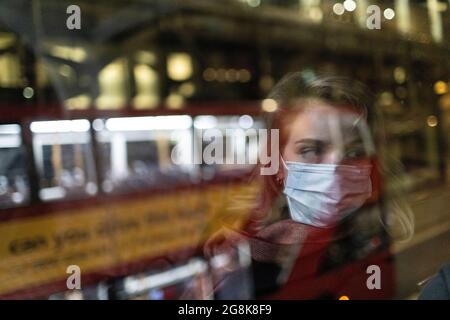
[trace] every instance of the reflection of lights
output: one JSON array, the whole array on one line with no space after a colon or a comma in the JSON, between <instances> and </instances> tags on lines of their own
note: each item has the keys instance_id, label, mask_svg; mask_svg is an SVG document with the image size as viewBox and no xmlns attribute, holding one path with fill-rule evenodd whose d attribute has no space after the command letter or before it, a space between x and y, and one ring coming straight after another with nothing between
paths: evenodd
<instances>
[{"instance_id":1,"label":"reflection of lights","mask_svg":"<svg viewBox=\"0 0 450 320\"><path fill-rule=\"evenodd\" d=\"M126 100L123 96L119 95L104 95L96 99L96 104L99 109L115 109L120 108L125 104Z\"/></svg>"},{"instance_id":2,"label":"reflection of lights","mask_svg":"<svg viewBox=\"0 0 450 320\"><path fill-rule=\"evenodd\" d=\"M65 77L68 77L72 75L73 71L73 69L68 65L64 64L65 65L62 65L59 69L60 76L61 75Z\"/></svg>"},{"instance_id":3,"label":"reflection of lights","mask_svg":"<svg viewBox=\"0 0 450 320\"><path fill-rule=\"evenodd\" d=\"M11 33L0 32L0 48L5 49L3 48L7 48L14 44L15 40L16 42L16 37Z\"/></svg>"},{"instance_id":4,"label":"reflection of lights","mask_svg":"<svg viewBox=\"0 0 450 320\"><path fill-rule=\"evenodd\" d=\"M23 77L23 72L21 68L21 62L18 54L9 53L7 51L0 54L0 87L21 87L26 85L25 79ZM36 80L42 80L37 78Z\"/></svg>"},{"instance_id":5,"label":"reflection of lights","mask_svg":"<svg viewBox=\"0 0 450 320\"><path fill-rule=\"evenodd\" d=\"M152 65L155 64L156 60L156 56L153 52L147 51L138 51L135 55L135 57L136 61L140 63Z\"/></svg>"},{"instance_id":6,"label":"reflection of lights","mask_svg":"<svg viewBox=\"0 0 450 320\"><path fill-rule=\"evenodd\" d=\"M393 9L389 8L385 9L383 13L384 17L388 20L392 20L395 16L395 11Z\"/></svg>"},{"instance_id":7,"label":"reflection of lights","mask_svg":"<svg viewBox=\"0 0 450 320\"><path fill-rule=\"evenodd\" d=\"M52 133L75 132L87 132L90 128L90 124L88 120L84 119L79 119L77 120L68 120L46 121L38 121L30 123L30 128L32 132L37 133Z\"/></svg>"},{"instance_id":8,"label":"reflection of lights","mask_svg":"<svg viewBox=\"0 0 450 320\"><path fill-rule=\"evenodd\" d=\"M188 264L172 268L172 269L143 277L135 277L131 276L124 279L124 289L127 294L137 294L155 288L166 286L180 282L183 280L194 278L207 270L207 266L206 263L198 259L193 259Z\"/></svg>"},{"instance_id":9,"label":"reflection of lights","mask_svg":"<svg viewBox=\"0 0 450 320\"><path fill-rule=\"evenodd\" d=\"M438 2L437 6L437 10L441 12L443 12L447 10L448 6L448 4L447 3L439 2Z\"/></svg>"},{"instance_id":10,"label":"reflection of lights","mask_svg":"<svg viewBox=\"0 0 450 320\"><path fill-rule=\"evenodd\" d=\"M56 186L56 187L45 188L40 190L39 192L39 196L42 200L47 201L59 199L64 198L66 195L66 190L60 186Z\"/></svg>"},{"instance_id":11,"label":"reflection of lights","mask_svg":"<svg viewBox=\"0 0 450 320\"><path fill-rule=\"evenodd\" d=\"M238 78L240 82L246 82L250 81L251 77L251 75L249 71L245 69L240 69L238 72Z\"/></svg>"},{"instance_id":12,"label":"reflection of lights","mask_svg":"<svg viewBox=\"0 0 450 320\"><path fill-rule=\"evenodd\" d=\"M309 17L314 21L320 22L322 20L323 16L322 10L318 7L312 7L314 8L310 8L309 13Z\"/></svg>"},{"instance_id":13,"label":"reflection of lights","mask_svg":"<svg viewBox=\"0 0 450 320\"><path fill-rule=\"evenodd\" d=\"M150 109L156 107L160 101L158 90L158 81L159 81L157 72L152 68L146 64L139 64L134 67L134 74L136 81L137 95L133 99L133 104L136 109Z\"/></svg>"},{"instance_id":14,"label":"reflection of lights","mask_svg":"<svg viewBox=\"0 0 450 320\"><path fill-rule=\"evenodd\" d=\"M174 93L172 93L166 98L166 102L167 108L175 110L177 109L181 109L183 105L184 101L184 97L182 95Z\"/></svg>"},{"instance_id":15,"label":"reflection of lights","mask_svg":"<svg viewBox=\"0 0 450 320\"><path fill-rule=\"evenodd\" d=\"M152 109L157 107L160 101L160 99L158 95L154 94L139 94L133 98L133 105L135 109L141 109L139 110L146 109Z\"/></svg>"},{"instance_id":16,"label":"reflection of lights","mask_svg":"<svg viewBox=\"0 0 450 320\"><path fill-rule=\"evenodd\" d=\"M126 59L122 58L118 58L103 68L98 75L98 80L100 88L100 96L96 100L96 104L99 109L116 109L125 105L127 99L126 94L126 86L125 82L126 76Z\"/></svg>"},{"instance_id":17,"label":"reflection of lights","mask_svg":"<svg viewBox=\"0 0 450 320\"><path fill-rule=\"evenodd\" d=\"M266 76L261 77L260 82L260 86L263 90L268 91L272 88L274 84L274 80L270 75L266 75Z\"/></svg>"},{"instance_id":18,"label":"reflection of lights","mask_svg":"<svg viewBox=\"0 0 450 320\"><path fill-rule=\"evenodd\" d=\"M427 125L430 127L436 127L438 123L437 117L433 115L427 117Z\"/></svg>"},{"instance_id":19,"label":"reflection of lights","mask_svg":"<svg viewBox=\"0 0 450 320\"><path fill-rule=\"evenodd\" d=\"M144 117L133 117L115 118L111 118L106 121L106 128L110 131L125 131L148 130L148 131L155 130L178 130L189 129L192 124L192 120L190 116L182 115L178 116L166 116Z\"/></svg>"},{"instance_id":20,"label":"reflection of lights","mask_svg":"<svg viewBox=\"0 0 450 320\"><path fill-rule=\"evenodd\" d=\"M91 195L95 195L97 192L97 186L96 184L92 182L88 182L86 185L85 189L87 193Z\"/></svg>"},{"instance_id":21,"label":"reflection of lights","mask_svg":"<svg viewBox=\"0 0 450 320\"><path fill-rule=\"evenodd\" d=\"M221 68L217 69L211 68L206 68L203 73L203 79L208 82L214 81L223 82L231 82L231 83L239 81L244 82L248 82L251 78L250 74L248 70L242 69L238 71L238 70L232 68L230 69Z\"/></svg>"},{"instance_id":22,"label":"reflection of lights","mask_svg":"<svg viewBox=\"0 0 450 320\"><path fill-rule=\"evenodd\" d=\"M260 6L261 0L248 0L246 1L247 3L250 7L255 7L253 8Z\"/></svg>"},{"instance_id":23,"label":"reflection of lights","mask_svg":"<svg viewBox=\"0 0 450 320\"><path fill-rule=\"evenodd\" d=\"M239 126L244 129L247 129L252 127L254 122L252 117L248 115L243 115L239 118L238 123L239 121Z\"/></svg>"},{"instance_id":24,"label":"reflection of lights","mask_svg":"<svg viewBox=\"0 0 450 320\"><path fill-rule=\"evenodd\" d=\"M21 137L17 134L1 134L0 137L0 144L2 148L17 148L21 146L22 144Z\"/></svg>"},{"instance_id":25,"label":"reflection of lights","mask_svg":"<svg viewBox=\"0 0 450 320\"><path fill-rule=\"evenodd\" d=\"M108 82L108 84L112 82L115 82L115 79L120 78L123 76L124 70L123 60L119 59L115 60L117 61L112 62L103 68L99 73L99 77L100 81Z\"/></svg>"},{"instance_id":26,"label":"reflection of lights","mask_svg":"<svg viewBox=\"0 0 450 320\"><path fill-rule=\"evenodd\" d=\"M396 67L394 70L394 78L397 83L400 84L404 83L406 79L406 73L404 68L400 67Z\"/></svg>"},{"instance_id":27,"label":"reflection of lights","mask_svg":"<svg viewBox=\"0 0 450 320\"><path fill-rule=\"evenodd\" d=\"M29 99L33 97L34 93L34 89L30 87L25 87L27 88L24 88L23 92L23 96L27 99Z\"/></svg>"},{"instance_id":28,"label":"reflection of lights","mask_svg":"<svg viewBox=\"0 0 450 320\"><path fill-rule=\"evenodd\" d=\"M14 192L11 197L13 202L18 204L23 202L25 198L24 197L20 192Z\"/></svg>"},{"instance_id":29,"label":"reflection of lights","mask_svg":"<svg viewBox=\"0 0 450 320\"><path fill-rule=\"evenodd\" d=\"M217 254L219 255L215 255L211 260L211 266L216 269L222 268L227 266L230 262L230 259L228 255L226 254Z\"/></svg>"},{"instance_id":30,"label":"reflection of lights","mask_svg":"<svg viewBox=\"0 0 450 320\"><path fill-rule=\"evenodd\" d=\"M217 118L214 116L199 116L195 118L194 123L194 127L198 129L208 129L215 128L217 125Z\"/></svg>"},{"instance_id":31,"label":"reflection of lights","mask_svg":"<svg viewBox=\"0 0 450 320\"><path fill-rule=\"evenodd\" d=\"M262 102L262 110L266 112L274 112L278 109L278 105L276 101L272 99L264 99Z\"/></svg>"},{"instance_id":32,"label":"reflection of lights","mask_svg":"<svg viewBox=\"0 0 450 320\"><path fill-rule=\"evenodd\" d=\"M94 130L97 131L102 131L104 128L105 127L104 122L102 119L95 119L92 124Z\"/></svg>"},{"instance_id":33,"label":"reflection of lights","mask_svg":"<svg viewBox=\"0 0 450 320\"><path fill-rule=\"evenodd\" d=\"M345 10L344 6L340 3L336 3L333 7L333 12L337 15L343 15L345 11Z\"/></svg>"},{"instance_id":34,"label":"reflection of lights","mask_svg":"<svg viewBox=\"0 0 450 320\"><path fill-rule=\"evenodd\" d=\"M443 94L447 92L448 88L447 84L443 81L437 81L434 85L434 89L435 93L439 95Z\"/></svg>"},{"instance_id":35,"label":"reflection of lights","mask_svg":"<svg viewBox=\"0 0 450 320\"><path fill-rule=\"evenodd\" d=\"M36 76L36 87L38 87L42 88L47 87L50 85L49 72L48 68L44 63L43 61L37 61L36 64L35 74ZM0 69L2 69L1 67L0 65Z\"/></svg>"},{"instance_id":36,"label":"reflection of lights","mask_svg":"<svg viewBox=\"0 0 450 320\"><path fill-rule=\"evenodd\" d=\"M237 81L237 71L234 69L229 69L228 71L227 69L225 76L226 80L230 82L234 82Z\"/></svg>"},{"instance_id":37,"label":"reflection of lights","mask_svg":"<svg viewBox=\"0 0 450 320\"><path fill-rule=\"evenodd\" d=\"M113 191L114 187L113 183L109 180L105 180L102 184L102 189L107 193L109 193Z\"/></svg>"},{"instance_id":38,"label":"reflection of lights","mask_svg":"<svg viewBox=\"0 0 450 320\"><path fill-rule=\"evenodd\" d=\"M78 290L74 290L74 291L67 292L65 295L65 299L70 300L84 300L84 296L82 292Z\"/></svg>"},{"instance_id":39,"label":"reflection of lights","mask_svg":"<svg viewBox=\"0 0 450 320\"><path fill-rule=\"evenodd\" d=\"M16 124L9 124L7 125L0 125L0 134L20 134L21 130L20 126Z\"/></svg>"},{"instance_id":40,"label":"reflection of lights","mask_svg":"<svg viewBox=\"0 0 450 320\"><path fill-rule=\"evenodd\" d=\"M215 69L211 68L208 68L204 70L203 75L204 80L210 82L210 81L214 81L216 78L216 73Z\"/></svg>"},{"instance_id":41,"label":"reflection of lights","mask_svg":"<svg viewBox=\"0 0 450 320\"><path fill-rule=\"evenodd\" d=\"M52 46L50 50L50 54L56 57L77 62L82 62L87 58L87 54L86 50L80 47L71 47L67 46L55 45L56 46Z\"/></svg>"},{"instance_id":42,"label":"reflection of lights","mask_svg":"<svg viewBox=\"0 0 450 320\"><path fill-rule=\"evenodd\" d=\"M21 130L20 126L16 124L8 124L6 125L0 125L0 146L4 148L13 148L20 147L22 143L20 134ZM1 185L1 181L0 181L0 185ZM0 178L1 179L2 175Z\"/></svg>"},{"instance_id":43,"label":"reflection of lights","mask_svg":"<svg viewBox=\"0 0 450 320\"><path fill-rule=\"evenodd\" d=\"M178 81L183 81L191 77L193 72L192 60L190 55L186 53L173 53L168 56L167 67L167 73L169 77L173 80Z\"/></svg>"},{"instance_id":44,"label":"reflection of lights","mask_svg":"<svg viewBox=\"0 0 450 320\"><path fill-rule=\"evenodd\" d=\"M226 80L226 70L221 68L222 69L218 69L216 75L217 81L221 82L225 82Z\"/></svg>"},{"instance_id":45,"label":"reflection of lights","mask_svg":"<svg viewBox=\"0 0 450 320\"><path fill-rule=\"evenodd\" d=\"M444 95L439 99L439 105L441 109L446 111L450 110L450 93L448 93Z\"/></svg>"},{"instance_id":46,"label":"reflection of lights","mask_svg":"<svg viewBox=\"0 0 450 320\"><path fill-rule=\"evenodd\" d=\"M392 93L387 91L386 91L382 93L381 92L380 99L380 104L384 106L386 106L390 105L394 102L394 98Z\"/></svg>"},{"instance_id":47,"label":"reflection of lights","mask_svg":"<svg viewBox=\"0 0 450 320\"><path fill-rule=\"evenodd\" d=\"M345 0L343 4L343 5L345 9L346 10L350 12L354 11L356 8L356 4L354 0Z\"/></svg>"},{"instance_id":48,"label":"reflection of lights","mask_svg":"<svg viewBox=\"0 0 450 320\"><path fill-rule=\"evenodd\" d=\"M87 95L83 94L65 100L64 103L65 107L70 110L81 110L86 109L90 106L91 102L91 98Z\"/></svg>"},{"instance_id":49,"label":"reflection of lights","mask_svg":"<svg viewBox=\"0 0 450 320\"><path fill-rule=\"evenodd\" d=\"M136 81L143 85L150 85L154 82L156 82L158 77L156 73L152 68L145 64L139 64L134 67L134 75L136 79Z\"/></svg>"},{"instance_id":50,"label":"reflection of lights","mask_svg":"<svg viewBox=\"0 0 450 320\"><path fill-rule=\"evenodd\" d=\"M190 82L187 82L180 85L179 89L179 93L184 96L187 97L191 97L195 92L195 87L194 83Z\"/></svg>"}]
</instances>

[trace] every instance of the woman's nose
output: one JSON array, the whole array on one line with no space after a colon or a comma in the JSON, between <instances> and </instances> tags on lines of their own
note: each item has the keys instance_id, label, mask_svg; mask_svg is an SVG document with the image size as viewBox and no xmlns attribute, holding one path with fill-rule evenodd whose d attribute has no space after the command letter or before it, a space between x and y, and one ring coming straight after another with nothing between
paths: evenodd
<instances>
[{"instance_id":1,"label":"woman's nose","mask_svg":"<svg viewBox=\"0 0 450 320\"><path fill-rule=\"evenodd\" d=\"M322 163L325 164L340 164L343 160L343 151L336 148L336 149L331 150L325 154L323 158L322 159Z\"/></svg>"}]
</instances>

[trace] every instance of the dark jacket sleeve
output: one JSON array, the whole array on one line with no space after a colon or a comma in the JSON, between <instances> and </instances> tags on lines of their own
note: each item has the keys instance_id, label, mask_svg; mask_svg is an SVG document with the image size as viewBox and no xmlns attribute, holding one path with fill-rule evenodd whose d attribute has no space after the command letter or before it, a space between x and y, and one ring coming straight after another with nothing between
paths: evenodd
<instances>
[{"instance_id":1,"label":"dark jacket sleeve","mask_svg":"<svg viewBox=\"0 0 450 320\"><path fill-rule=\"evenodd\" d=\"M439 272L429 280L423 289L418 299L421 300L450 300L450 263L441 268Z\"/></svg>"}]
</instances>

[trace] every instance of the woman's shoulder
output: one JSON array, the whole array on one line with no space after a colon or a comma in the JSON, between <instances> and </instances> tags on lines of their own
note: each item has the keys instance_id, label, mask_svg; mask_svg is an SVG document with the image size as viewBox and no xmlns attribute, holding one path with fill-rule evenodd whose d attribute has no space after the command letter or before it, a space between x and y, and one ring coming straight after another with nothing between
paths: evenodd
<instances>
[{"instance_id":1,"label":"woman's shoulder","mask_svg":"<svg viewBox=\"0 0 450 320\"><path fill-rule=\"evenodd\" d=\"M446 264L440 269L438 273L431 278L427 283L423 289L419 297L419 300L450 300L450 264Z\"/></svg>"}]
</instances>

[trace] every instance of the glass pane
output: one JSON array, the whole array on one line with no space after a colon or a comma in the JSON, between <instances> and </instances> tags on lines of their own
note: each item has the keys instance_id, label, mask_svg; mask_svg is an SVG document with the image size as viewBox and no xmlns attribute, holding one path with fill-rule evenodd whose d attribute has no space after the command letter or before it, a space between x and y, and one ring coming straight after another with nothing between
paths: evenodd
<instances>
[{"instance_id":1,"label":"glass pane","mask_svg":"<svg viewBox=\"0 0 450 320\"><path fill-rule=\"evenodd\" d=\"M38 121L31 123L30 128L33 134L33 140L34 154L38 172L40 189L39 194L40 198L44 201L50 201L60 199L66 199L77 198L96 195L97 189L94 162L91 148L90 131L89 133L90 125L89 120L82 119L78 120Z\"/></svg>"},{"instance_id":2,"label":"glass pane","mask_svg":"<svg viewBox=\"0 0 450 320\"><path fill-rule=\"evenodd\" d=\"M155 117L113 118L103 120L98 118L94 122L94 127L97 132L97 137L100 148L100 155L103 171L103 187L106 192L127 192L157 186L163 188L189 181L195 179L196 173L194 165L188 161L192 152L192 119L188 116L159 116Z\"/></svg>"},{"instance_id":3,"label":"glass pane","mask_svg":"<svg viewBox=\"0 0 450 320\"><path fill-rule=\"evenodd\" d=\"M28 202L29 198L29 182L27 174L27 158L22 143L20 126L15 124L9 124L7 125L0 125L0 208L5 208L19 206Z\"/></svg>"}]
</instances>

